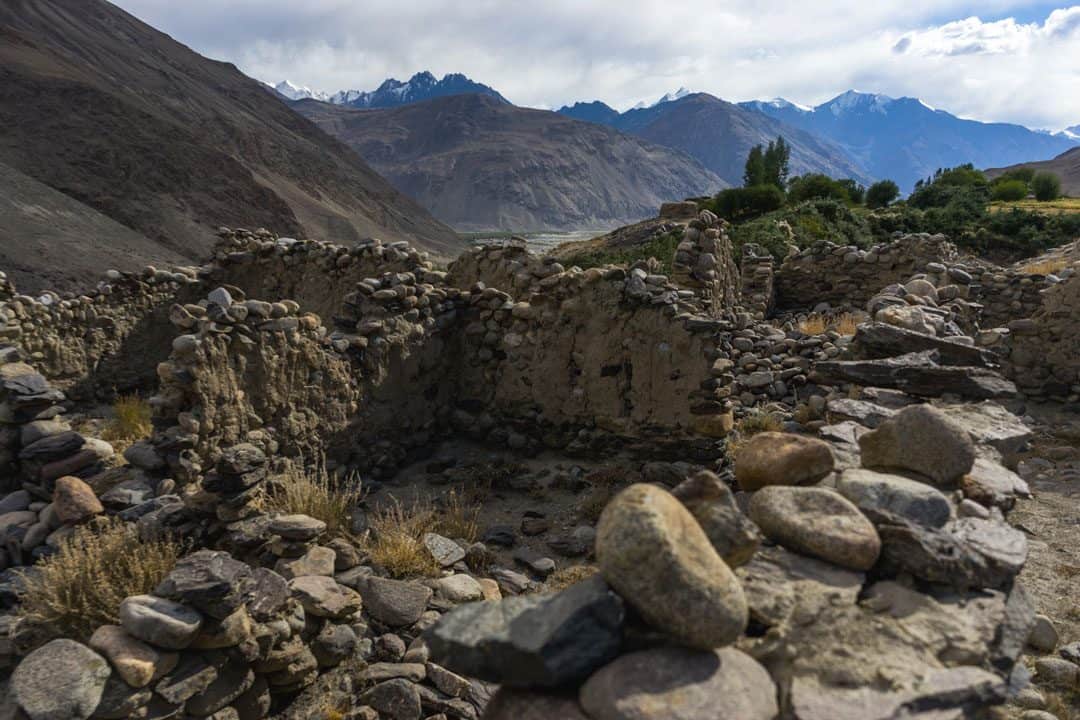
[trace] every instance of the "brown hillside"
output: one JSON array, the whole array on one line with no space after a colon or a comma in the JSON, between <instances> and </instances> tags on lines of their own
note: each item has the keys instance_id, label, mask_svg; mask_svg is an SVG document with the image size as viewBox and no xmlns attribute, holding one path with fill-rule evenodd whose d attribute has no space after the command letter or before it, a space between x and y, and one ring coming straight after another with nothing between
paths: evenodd
<instances>
[{"instance_id":1,"label":"brown hillside","mask_svg":"<svg viewBox=\"0 0 1080 720\"><path fill-rule=\"evenodd\" d=\"M209 249L214 228L224 224L272 227L281 232L348 241L368 235L410 240L443 254L451 254L459 247L456 235L383 180L355 154L299 116L232 65L208 60L103 0L9 0L0 5L0 162L81 202L176 253L195 259ZM82 253L95 253L94 239L86 238Z\"/></svg>"},{"instance_id":2,"label":"brown hillside","mask_svg":"<svg viewBox=\"0 0 1080 720\"><path fill-rule=\"evenodd\" d=\"M1072 197L1080 197L1080 147L1076 147L1050 160L1026 163L1000 168L993 168L985 171L988 176L992 178L1009 171L1021 168L1029 168L1039 171L1047 171L1055 174L1061 179L1063 194Z\"/></svg>"}]
</instances>

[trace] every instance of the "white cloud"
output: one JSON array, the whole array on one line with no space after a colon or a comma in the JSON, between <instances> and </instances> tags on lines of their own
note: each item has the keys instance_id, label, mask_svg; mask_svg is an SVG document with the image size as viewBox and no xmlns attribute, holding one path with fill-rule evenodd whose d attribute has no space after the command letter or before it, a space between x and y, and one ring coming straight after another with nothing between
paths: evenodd
<instances>
[{"instance_id":1,"label":"white cloud","mask_svg":"<svg viewBox=\"0 0 1080 720\"><path fill-rule=\"evenodd\" d=\"M1007 16L1030 12L1039 4L1017 0L831 0L760 0L752 4L737 0L546 0L527 4L505 0L304 0L113 0L121 6L206 55L234 62L253 77L276 82L284 78L328 93L346 88L372 89L388 76L403 79L418 71L461 72L490 85L518 104L550 108L576 100L601 99L621 109L684 86L734 100L780 96L803 102L822 102L850 87L896 95L918 95L932 105L969 117L1019 122L1040 127L1063 127L1080 121L1080 54L1076 50L1080 5L1050 12L1039 22L1016 22ZM977 11L984 17L1007 19L984 21L970 16Z\"/></svg>"}]
</instances>

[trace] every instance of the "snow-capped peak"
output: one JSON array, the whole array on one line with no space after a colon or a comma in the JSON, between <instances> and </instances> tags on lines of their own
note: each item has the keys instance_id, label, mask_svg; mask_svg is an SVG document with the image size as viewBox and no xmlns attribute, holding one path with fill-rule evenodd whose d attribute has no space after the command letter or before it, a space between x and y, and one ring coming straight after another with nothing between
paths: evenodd
<instances>
[{"instance_id":1,"label":"snow-capped peak","mask_svg":"<svg viewBox=\"0 0 1080 720\"><path fill-rule=\"evenodd\" d=\"M1061 133L1070 139L1075 140L1080 140L1080 125L1076 125L1071 127L1065 128Z\"/></svg>"},{"instance_id":2,"label":"snow-capped peak","mask_svg":"<svg viewBox=\"0 0 1080 720\"><path fill-rule=\"evenodd\" d=\"M886 114L888 104L893 103L893 98L882 94L875 94L861 93L854 90L850 90L825 103L824 107L828 108L834 115L838 116L854 110L866 110Z\"/></svg>"},{"instance_id":3,"label":"snow-capped peak","mask_svg":"<svg viewBox=\"0 0 1080 720\"><path fill-rule=\"evenodd\" d=\"M634 105L631 109L636 110L651 108L669 102L673 102L691 94L691 91L684 87L680 87L677 91L667 93L657 100L653 102L644 100Z\"/></svg>"},{"instance_id":4,"label":"snow-capped peak","mask_svg":"<svg viewBox=\"0 0 1080 720\"><path fill-rule=\"evenodd\" d=\"M324 101L329 99L328 94L324 92L314 91L307 87L297 86L287 80L283 80L277 84L272 86L274 90L291 100L314 99Z\"/></svg>"}]
</instances>

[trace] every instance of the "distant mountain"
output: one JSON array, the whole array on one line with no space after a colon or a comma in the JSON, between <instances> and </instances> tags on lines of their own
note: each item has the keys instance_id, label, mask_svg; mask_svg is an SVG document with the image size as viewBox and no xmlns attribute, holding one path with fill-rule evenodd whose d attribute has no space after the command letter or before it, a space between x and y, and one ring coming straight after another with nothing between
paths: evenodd
<instances>
[{"instance_id":1,"label":"distant mountain","mask_svg":"<svg viewBox=\"0 0 1080 720\"><path fill-rule=\"evenodd\" d=\"M283 97L288 100L314 99L322 101L329 101L330 97L327 93L315 91L307 87L299 87L286 80L274 85L266 84Z\"/></svg>"},{"instance_id":2,"label":"distant mountain","mask_svg":"<svg viewBox=\"0 0 1080 720\"><path fill-rule=\"evenodd\" d=\"M662 202L718 191L725 183L687 155L602 126L547 111L516 107L491 96L474 94L439 98L382 110L360 110L307 100L292 104L296 110L348 144L404 192L417 199L437 217L460 230L539 230L605 228L654 216Z\"/></svg>"},{"instance_id":3,"label":"distant mountain","mask_svg":"<svg viewBox=\"0 0 1080 720\"><path fill-rule=\"evenodd\" d=\"M1076 140L1080 140L1080 124L1064 129L1063 134L1067 136L1068 138Z\"/></svg>"},{"instance_id":4,"label":"distant mountain","mask_svg":"<svg viewBox=\"0 0 1080 720\"><path fill-rule=\"evenodd\" d=\"M978 167L1001 166L1027 161L1052 158L1078 143L1064 134L1052 135L1005 123L985 123L961 119L942 110L937 110L914 98L899 98L849 91L813 108L804 108L782 99L766 102L756 101L741 104L744 108L758 112L832 141L845 149L849 155L873 177L894 179L906 191L910 191L916 181L932 174L939 168L971 163Z\"/></svg>"},{"instance_id":5,"label":"distant mountain","mask_svg":"<svg viewBox=\"0 0 1080 720\"><path fill-rule=\"evenodd\" d=\"M504 103L509 103L502 95L489 86L474 82L463 74L447 74L440 80L427 70L415 74L408 81L402 82L392 78L385 81L374 91L346 90L330 94L292 85L287 80L271 87L288 100L296 101L310 99L358 108L382 108L397 107L438 97L466 94L482 94L490 96Z\"/></svg>"},{"instance_id":6,"label":"distant mountain","mask_svg":"<svg viewBox=\"0 0 1080 720\"><path fill-rule=\"evenodd\" d=\"M0 4L0 161L18 174L70 197L91 213L107 217L151 241L163 259L177 254L200 260L213 245L217 226L268 227L280 233L348 242L373 235L389 239L408 239L449 256L461 246L458 236L381 178L353 152L300 116L230 64L208 60L104 0L11 0ZM113 240L107 235L71 237L71 252L61 254L53 267L48 256L36 256L31 246L5 248L6 255L30 271L66 272L75 281L92 282L101 270L101 249ZM96 264L96 271L87 276L81 271Z\"/></svg>"},{"instance_id":7,"label":"distant mountain","mask_svg":"<svg viewBox=\"0 0 1080 720\"><path fill-rule=\"evenodd\" d=\"M1009 167L994 168L986 170L986 174L992 178L1011 170L1022 168L1029 168L1039 171L1046 171L1057 175L1062 180L1062 190L1065 195L1072 197L1080 197L1080 147L1076 147L1050 160L1017 164Z\"/></svg>"},{"instance_id":8,"label":"distant mountain","mask_svg":"<svg viewBox=\"0 0 1080 720\"><path fill-rule=\"evenodd\" d=\"M620 114L617 110L600 101L587 102L578 102L571 106L564 106L557 111L560 114L579 120L612 126Z\"/></svg>"},{"instance_id":9,"label":"distant mountain","mask_svg":"<svg viewBox=\"0 0 1080 720\"><path fill-rule=\"evenodd\" d=\"M691 94L691 91L684 87L680 87L677 91L667 93L656 101L651 103L644 101L638 103L631 109L638 110L653 107L661 104L678 100Z\"/></svg>"},{"instance_id":10,"label":"distant mountain","mask_svg":"<svg viewBox=\"0 0 1080 720\"><path fill-rule=\"evenodd\" d=\"M872 179L838 144L821 138L757 111L741 107L704 93L694 93L672 100L664 100L646 108L632 109L608 120L605 124L646 139L657 144L681 150L732 185L741 185L747 153L755 144L766 144L781 135L792 145L791 170L792 175L819 172L835 177L850 177L865 182Z\"/></svg>"}]
</instances>

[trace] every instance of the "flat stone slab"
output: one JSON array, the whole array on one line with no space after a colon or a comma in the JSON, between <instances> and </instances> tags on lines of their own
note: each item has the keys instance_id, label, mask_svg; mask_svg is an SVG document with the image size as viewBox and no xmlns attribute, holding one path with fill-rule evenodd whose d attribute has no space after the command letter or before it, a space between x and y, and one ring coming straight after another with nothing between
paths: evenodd
<instances>
[{"instance_id":1,"label":"flat stone slab","mask_svg":"<svg viewBox=\"0 0 1080 720\"><path fill-rule=\"evenodd\" d=\"M985 367L991 365L989 353L979 348L952 340L924 334L885 323L872 322L859 325L852 343L853 350L861 357L867 359L879 359L893 357L930 350L937 350L942 365Z\"/></svg>"},{"instance_id":2,"label":"flat stone slab","mask_svg":"<svg viewBox=\"0 0 1080 720\"><path fill-rule=\"evenodd\" d=\"M842 382L896 389L910 394L928 397L939 397L947 393L977 400L1016 397L1016 386L994 371L980 367L939 365L937 351L925 351L886 359L843 361L820 361L815 367L814 374L818 381L826 384Z\"/></svg>"}]
</instances>

